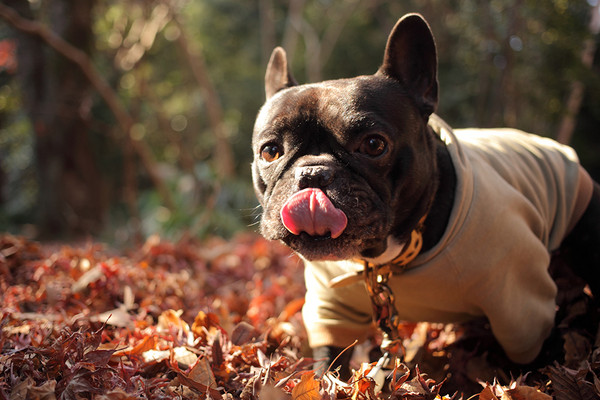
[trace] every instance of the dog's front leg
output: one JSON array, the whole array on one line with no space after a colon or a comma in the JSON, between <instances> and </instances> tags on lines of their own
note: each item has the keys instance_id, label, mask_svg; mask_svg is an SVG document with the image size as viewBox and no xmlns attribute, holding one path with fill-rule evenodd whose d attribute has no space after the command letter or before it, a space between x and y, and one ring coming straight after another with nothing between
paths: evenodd
<instances>
[{"instance_id":1,"label":"dog's front leg","mask_svg":"<svg viewBox=\"0 0 600 400\"><path fill-rule=\"evenodd\" d=\"M315 363L314 368L317 373L323 373L328 369L331 371L335 370L339 368L339 372L341 380L348 380L351 375L349 364L352 356L353 351L351 347L344 351L345 348L333 346L321 346L313 349L313 358L316 362Z\"/></svg>"}]
</instances>

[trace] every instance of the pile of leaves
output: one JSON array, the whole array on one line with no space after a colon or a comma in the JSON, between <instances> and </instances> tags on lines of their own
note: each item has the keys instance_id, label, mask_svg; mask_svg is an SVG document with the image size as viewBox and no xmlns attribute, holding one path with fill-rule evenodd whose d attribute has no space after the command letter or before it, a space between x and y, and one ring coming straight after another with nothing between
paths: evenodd
<instances>
[{"instance_id":1,"label":"pile of leaves","mask_svg":"<svg viewBox=\"0 0 600 400\"><path fill-rule=\"evenodd\" d=\"M268 399L449 399L453 398L508 399L592 399L600 396L600 355L597 338L598 318L579 282L564 272L557 274L557 282L566 289L560 300L556 329L536 364L516 367L505 358L484 320L457 327L422 323L401 325L406 353L401 361L397 360L383 385L371 378L373 352L380 339L375 329L370 340L354 349L352 378L341 381L336 371L315 371L300 314L305 293L302 262L280 245L248 233L227 241L217 238L201 242L185 238L174 244L152 236L142 247L123 255L96 243L67 246L41 244L9 235L0 236L0 399Z\"/></svg>"}]
</instances>

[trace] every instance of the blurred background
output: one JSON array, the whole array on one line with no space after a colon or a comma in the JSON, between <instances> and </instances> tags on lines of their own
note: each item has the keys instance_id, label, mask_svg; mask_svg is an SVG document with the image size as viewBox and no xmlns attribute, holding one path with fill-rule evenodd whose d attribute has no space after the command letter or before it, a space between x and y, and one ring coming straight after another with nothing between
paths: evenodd
<instances>
[{"instance_id":1,"label":"blurred background","mask_svg":"<svg viewBox=\"0 0 600 400\"><path fill-rule=\"evenodd\" d=\"M378 68L389 31L405 12L420 12L428 20L437 39L441 103L438 113L455 128L509 126L555 138L576 148L585 166L600 180L600 63L597 50L600 29L599 0L396 0L256 0L0 0L0 230L41 239L66 240L92 237L118 246L134 244L155 233L174 240L185 234L200 237L215 235L227 237L239 231L254 230L259 212L252 188L249 166L251 161L250 139L255 116L264 99L263 76L270 52L278 44L287 49L295 76L301 83L373 73Z\"/></svg>"}]
</instances>

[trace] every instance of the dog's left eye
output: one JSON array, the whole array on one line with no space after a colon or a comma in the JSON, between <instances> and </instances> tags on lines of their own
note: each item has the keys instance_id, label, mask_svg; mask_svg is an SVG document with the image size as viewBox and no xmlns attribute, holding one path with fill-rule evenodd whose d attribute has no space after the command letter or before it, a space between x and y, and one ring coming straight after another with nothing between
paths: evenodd
<instances>
[{"instance_id":1,"label":"dog's left eye","mask_svg":"<svg viewBox=\"0 0 600 400\"><path fill-rule=\"evenodd\" d=\"M359 148L359 152L363 154L367 155L371 157L377 157L385 153L387 149L387 144L386 140L382 137L378 135L371 135L364 139L361 144Z\"/></svg>"},{"instance_id":2,"label":"dog's left eye","mask_svg":"<svg viewBox=\"0 0 600 400\"><path fill-rule=\"evenodd\" d=\"M261 150L261 156L264 160L268 162L272 162L278 159L283 153L282 149L276 144L269 143L269 144L264 145Z\"/></svg>"}]
</instances>

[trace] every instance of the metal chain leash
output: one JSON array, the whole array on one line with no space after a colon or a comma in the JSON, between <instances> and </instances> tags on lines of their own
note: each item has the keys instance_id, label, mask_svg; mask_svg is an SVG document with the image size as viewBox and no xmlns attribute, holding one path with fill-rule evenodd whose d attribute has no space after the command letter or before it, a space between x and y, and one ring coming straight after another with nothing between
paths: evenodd
<instances>
[{"instance_id":1,"label":"metal chain leash","mask_svg":"<svg viewBox=\"0 0 600 400\"><path fill-rule=\"evenodd\" d=\"M373 378L378 374L380 370L388 364L391 358L399 355L403 353L402 339L399 334L398 328L400 321L396 307L393 293L387 283L392 274L392 269L386 266L379 267L364 261L364 275L366 287L371 299L374 319L378 327L382 332L383 335L380 347L383 353L376 366L372 369L368 375Z\"/></svg>"}]
</instances>

